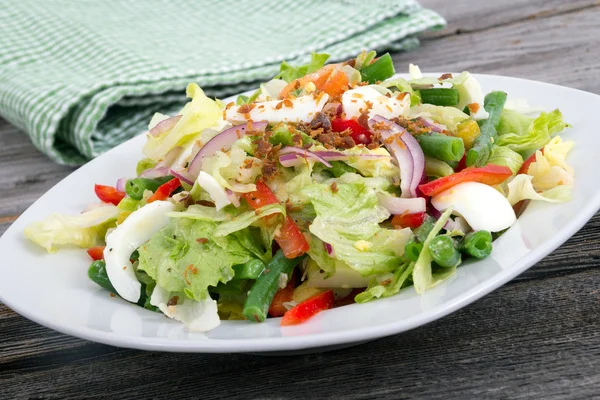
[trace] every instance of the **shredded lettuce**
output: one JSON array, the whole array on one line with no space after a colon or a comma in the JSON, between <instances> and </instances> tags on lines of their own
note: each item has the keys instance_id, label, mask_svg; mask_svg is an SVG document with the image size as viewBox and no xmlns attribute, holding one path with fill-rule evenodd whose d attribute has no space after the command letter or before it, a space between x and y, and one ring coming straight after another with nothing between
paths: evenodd
<instances>
[{"instance_id":1,"label":"shredded lettuce","mask_svg":"<svg viewBox=\"0 0 600 400\"><path fill-rule=\"evenodd\" d=\"M502 113L498 130L499 137L496 144L500 146L505 146L515 151L520 153L525 157L530 153L541 148L550 142L551 136L571 126L563 120L563 114L557 109L549 113L542 113L535 119L528 117L511 110L506 110Z\"/></svg>"},{"instance_id":2,"label":"shredded lettuce","mask_svg":"<svg viewBox=\"0 0 600 400\"><path fill-rule=\"evenodd\" d=\"M412 78L412 73L410 83L420 85L436 85L444 83L448 83L456 86L462 84L469 78L470 74L466 71L456 76L450 77L446 79L441 80L436 77L422 77L424 76L419 77L416 74L414 78ZM417 66L413 66L417 68ZM420 68L419 70L420 74Z\"/></svg>"},{"instance_id":3,"label":"shredded lettuce","mask_svg":"<svg viewBox=\"0 0 600 400\"><path fill-rule=\"evenodd\" d=\"M487 162L488 164L492 164L509 167L514 175L516 175L523 163L523 157L518 153L505 146L493 146L492 151L490 157Z\"/></svg>"},{"instance_id":4,"label":"shredded lettuce","mask_svg":"<svg viewBox=\"0 0 600 400\"><path fill-rule=\"evenodd\" d=\"M254 183L262 171L263 162L259 159L254 157L248 156L245 151L238 147L234 147L227 153L218 150L213 156L204 158L202 165L202 170L212 176L221 187L240 193L245 193L255 191L257 186Z\"/></svg>"},{"instance_id":5,"label":"shredded lettuce","mask_svg":"<svg viewBox=\"0 0 600 400\"><path fill-rule=\"evenodd\" d=\"M121 211L118 207L111 204L103 204L78 215L67 215L56 213L50 215L42 221L31 222L25 229L24 232L25 237L39 245L51 253L56 251L60 247L64 245L74 245L83 248L88 248L102 243L105 234L108 229L115 226L117 217Z\"/></svg>"},{"instance_id":6,"label":"shredded lettuce","mask_svg":"<svg viewBox=\"0 0 600 400\"><path fill-rule=\"evenodd\" d=\"M537 200L556 203L569 201L572 197L572 187L563 185L557 186L539 193L535 190L532 181L533 177L525 174L519 174L512 179L508 184L508 193L507 198L512 206L522 200Z\"/></svg>"},{"instance_id":7,"label":"shredded lettuce","mask_svg":"<svg viewBox=\"0 0 600 400\"><path fill-rule=\"evenodd\" d=\"M192 101L185 105L181 113L182 117L172 129L156 137L148 135L148 139L143 149L143 154L147 157L155 161L159 161L173 148L184 144L197 134L214 125L221 119L222 115L221 108L216 102L207 97L197 84L192 83L188 85L186 93L188 97L192 98Z\"/></svg>"},{"instance_id":8,"label":"shredded lettuce","mask_svg":"<svg viewBox=\"0 0 600 400\"><path fill-rule=\"evenodd\" d=\"M372 300L376 298L387 297L391 296L399 292L403 285L407 280L414 269L415 263L406 263L397 268L393 275L387 274L378 276L374 278L365 291L359 294L355 298L356 303L364 303Z\"/></svg>"},{"instance_id":9,"label":"shredded lettuce","mask_svg":"<svg viewBox=\"0 0 600 400\"><path fill-rule=\"evenodd\" d=\"M408 81L402 78L392 78L394 79L386 80L378 85L388 88L392 87L396 87L400 92L406 92L410 94L411 103L411 107L415 106L421 103L420 92L414 90Z\"/></svg>"},{"instance_id":10,"label":"shredded lettuce","mask_svg":"<svg viewBox=\"0 0 600 400\"><path fill-rule=\"evenodd\" d=\"M303 193L309 198L315 209L317 215L309 229L312 234L333 247L336 258L346 263L352 268L364 276L393 271L400 263L404 247L411 234L409 229L398 230L381 228L379 224L390 216L389 212L379 205L375 189L367 187L364 183L342 183L337 185L336 192L332 191L331 185L322 184L314 184L303 189Z\"/></svg>"},{"instance_id":11,"label":"shredded lettuce","mask_svg":"<svg viewBox=\"0 0 600 400\"><path fill-rule=\"evenodd\" d=\"M274 79L281 79L289 83L296 79L298 79L316 71L323 67L330 56L328 54L320 53L312 53L310 62L307 64L301 66L295 67L292 66L285 61L282 62L280 68L280 73Z\"/></svg>"},{"instance_id":12,"label":"shredded lettuce","mask_svg":"<svg viewBox=\"0 0 600 400\"><path fill-rule=\"evenodd\" d=\"M456 132L459 124L464 121L468 120L470 117L459 109L452 107L438 106L430 104L421 104L410 109L410 117L415 118L420 117L429 118L441 124L445 125L448 130L452 132Z\"/></svg>"},{"instance_id":13,"label":"shredded lettuce","mask_svg":"<svg viewBox=\"0 0 600 400\"><path fill-rule=\"evenodd\" d=\"M573 186L574 182L574 171L572 167L566 163L566 156L575 144L571 141L563 142L561 136L556 136L544 147L543 152L536 152L536 160L530 165L527 174L533 176L532 183L536 191L544 191L560 185Z\"/></svg>"}]
</instances>

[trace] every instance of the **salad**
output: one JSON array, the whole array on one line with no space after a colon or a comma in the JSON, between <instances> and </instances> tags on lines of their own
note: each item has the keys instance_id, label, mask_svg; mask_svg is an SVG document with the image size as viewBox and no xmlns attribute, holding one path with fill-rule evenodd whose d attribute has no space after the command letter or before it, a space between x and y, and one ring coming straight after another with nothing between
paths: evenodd
<instances>
[{"instance_id":1,"label":"salad","mask_svg":"<svg viewBox=\"0 0 600 400\"><path fill-rule=\"evenodd\" d=\"M411 63L408 80L396 77L390 54L377 57L375 52L364 52L345 62L326 65L327 54L313 54L310 63L298 67L283 63L279 74L252 94L227 103L207 97L195 83L186 87L190 100L175 117L157 113L152 119L137 170L118 180L115 186L94 185L99 202L78 215L54 214L25 228L25 236L51 252L63 246L86 247L93 261L87 273L91 281L127 301L184 323L190 330L207 331L218 326L223 319L263 322L270 317L281 317L281 326L299 324L325 309L392 296L408 286L420 294L454 273L466 258L485 259L492 251L492 241L516 221L518 212L527 201L561 202L570 200L575 173L565 160L573 145L556 134L569 127L559 110L541 112L496 90L484 95L479 82L468 72L426 77Z\"/></svg>"}]
</instances>

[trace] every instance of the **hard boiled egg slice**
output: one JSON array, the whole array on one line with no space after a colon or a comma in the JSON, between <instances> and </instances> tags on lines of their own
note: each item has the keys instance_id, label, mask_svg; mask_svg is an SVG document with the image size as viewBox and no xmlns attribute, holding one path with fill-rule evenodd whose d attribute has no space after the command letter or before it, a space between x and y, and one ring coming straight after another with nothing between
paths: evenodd
<instances>
[{"instance_id":1,"label":"hard boiled egg slice","mask_svg":"<svg viewBox=\"0 0 600 400\"><path fill-rule=\"evenodd\" d=\"M508 201L502 194L492 187L481 183L473 182L463 182L433 197L431 200L432 205L438 210L443 212L450 207L453 207L453 214L462 216L474 230L486 230L492 232L496 232L501 231L511 226L516 220L515 212Z\"/></svg>"},{"instance_id":2,"label":"hard boiled egg slice","mask_svg":"<svg viewBox=\"0 0 600 400\"><path fill-rule=\"evenodd\" d=\"M367 112L370 118L376 115L379 115L389 119L402 115L410 109L410 96L407 92L398 94L394 97L389 97L381 93L371 86L362 86L351 90L346 91L342 96L342 106L347 119L358 118L363 112Z\"/></svg>"},{"instance_id":3,"label":"hard boiled egg slice","mask_svg":"<svg viewBox=\"0 0 600 400\"><path fill-rule=\"evenodd\" d=\"M247 120L258 121L267 121L271 123L286 122L291 122L295 123L302 122L308 123L314 118L317 113L321 111L330 97L325 93L320 93L307 95L291 99L266 101L249 105L235 106L230 106L225 109L225 119L230 122L246 122Z\"/></svg>"},{"instance_id":4,"label":"hard boiled egg slice","mask_svg":"<svg viewBox=\"0 0 600 400\"><path fill-rule=\"evenodd\" d=\"M198 174L197 183L208 193L211 198L215 203L216 209L218 211L224 207L231 203L224 188L221 186L213 176L203 171Z\"/></svg>"},{"instance_id":5,"label":"hard boiled egg slice","mask_svg":"<svg viewBox=\"0 0 600 400\"><path fill-rule=\"evenodd\" d=\"M487 119L490 116L484 108L484 95L479 83L472 75L467 72L467 78L461 85L455 85L455 89L457 89L459 93L459 103L456 107L460 110L463 110L467 106L474 103L478 105L478 109L475 113L471 113L471 117L475 120Z\"/></svg>"},{"instance_id":6,"label":"hard boiled egg slice","mask_svg":"<svg viewBox=\"0 0 600 400\"><path fill-rule=\"evenodd\" d=\"M130 261L130 256L136 249L149 240L152 235L169 223L166 213L174 210L174 205L167 201L156 201L146 205L130 214L127 219L106 237L106 246L104 252L107 273L111 283L121 297L130 302L137 302L140 296L141 284L137 279L132 265Z\"/></svg>"}]
</instances>

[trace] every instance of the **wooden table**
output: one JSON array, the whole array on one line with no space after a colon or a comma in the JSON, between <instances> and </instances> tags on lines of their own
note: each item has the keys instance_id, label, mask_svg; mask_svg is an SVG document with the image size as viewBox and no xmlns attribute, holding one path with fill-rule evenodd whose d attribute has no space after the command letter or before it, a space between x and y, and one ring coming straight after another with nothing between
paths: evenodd
<instances>
[{"instance_id":1,"label":"wooden table","mask_svg":"<svg viewBox=\"0 0 600 400\"><path fill-rule=\"evenodd\" d=\"M328 353L289 357L263 357L248 355L212 355L155 353L115 348L66 336L28 321L0 304L0 398L63 398L82 397L131 398L319 398L344 396L349 398L589 398L600 395L600 244L600 219L597 214L576 236L529 271L493 293L448 317L411 331L352 348ZM422 0L423 4L439 11L450 21L446 30L426 35L421 48L410 53L394 55L397 70L405 70L409 62L418 63L423 70L468 71L531 78L600 93L600 2L592 0L506 0L502 2ZM0 119L0 234L38 197L73 170L56 165L34 149L24 135L8 123Z\"/></svg>"}]
</instances>

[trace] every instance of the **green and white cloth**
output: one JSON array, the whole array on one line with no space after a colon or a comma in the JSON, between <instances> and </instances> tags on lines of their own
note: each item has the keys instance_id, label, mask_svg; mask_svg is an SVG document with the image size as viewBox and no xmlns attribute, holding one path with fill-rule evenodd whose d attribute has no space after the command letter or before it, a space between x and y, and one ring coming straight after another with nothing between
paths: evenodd
<instances>
[{"instance_id":1,"label":"green and white cloth","mask_svg":"<svg viewBox=\"0 0 600 400\"><path fill-rule=\"evenodd\" d=\"M415 35L425 30L444 26L445 20L434 12L420 7L415 0L364 1L360 0L263 0L259 1L119 0L6 0L0 12L0 115L28 133L36 147L60 164L77 165L144 131L153 112L173 113L183 105L186 85L195 81L210 95L221 96L246 90L277 73L281 60L304 64L314 51L330 53L332 62L347 59L366 49L405 51L418 45Z\"/></svg>"}]
</instances>

